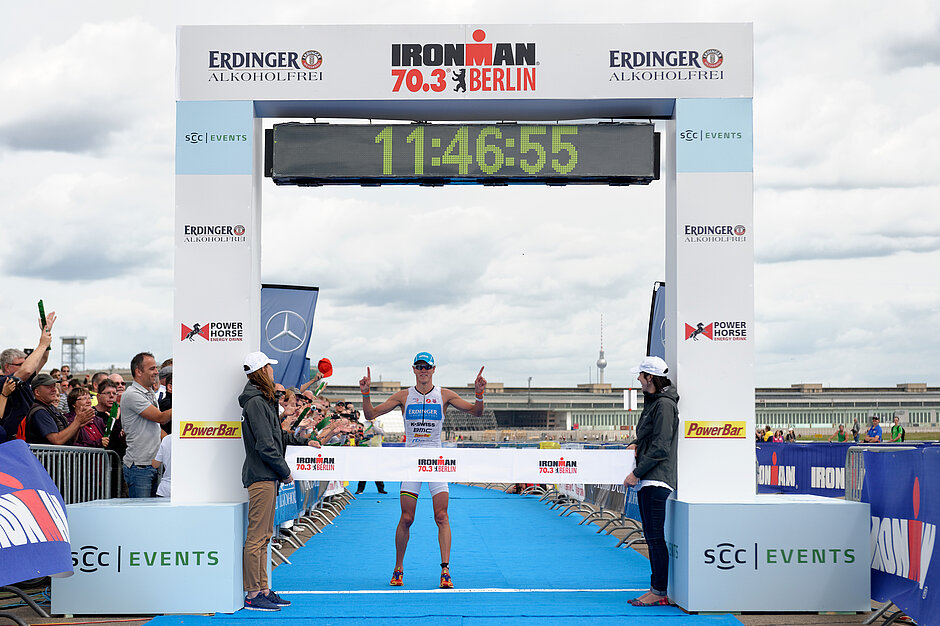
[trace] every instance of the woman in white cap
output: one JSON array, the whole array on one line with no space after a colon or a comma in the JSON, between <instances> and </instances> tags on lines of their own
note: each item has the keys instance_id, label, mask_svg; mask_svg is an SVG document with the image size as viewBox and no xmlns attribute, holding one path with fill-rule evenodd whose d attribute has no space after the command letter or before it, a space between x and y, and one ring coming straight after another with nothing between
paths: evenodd
<instances>
[{"instance_id":1,"label":"woman in white cap","mask_svg":"<svg viewBox=\"0 0 940 626\"><path fill-rule=\"evenodd\" d=\"M286 445L309 445L320 448L319 442L314 439L307 440L281 429L275 392L273 367L278 362L270 359L262 352L252 352L245 358L244 367L248 380L238 400L243 410L242 437L246 455L242 471L242 480L249 493L248 525L243 554L243 582L246 593L244 609L275 611L291 603L272 591L268 584L266 563L268 542L272 536L275 511L275 501L279 483L292 483L293 477L284 457Z\"/></svg>"},{"instance_id":2,"label":"woman in white cap","mask_svg":"<svg viewBox=\"0 0 940 626\"><path fill-rule=\"evenodd\" d=\"M632 372L637 374L644 394L644 408L636 427L636 436L629 446L636 453L636 467L624 480L624 485L638 488L638 499L644 536L647 543L651 567L651 588L645 593L629 602L634 606L649 606L668 605L667 589L668 579L668 553L664 533L666 502L677 483L677 445L679 425L677 404L679 396L670 379L666 377L669 368L663 359L648 355Z\"/></svg>"}]
</instances>

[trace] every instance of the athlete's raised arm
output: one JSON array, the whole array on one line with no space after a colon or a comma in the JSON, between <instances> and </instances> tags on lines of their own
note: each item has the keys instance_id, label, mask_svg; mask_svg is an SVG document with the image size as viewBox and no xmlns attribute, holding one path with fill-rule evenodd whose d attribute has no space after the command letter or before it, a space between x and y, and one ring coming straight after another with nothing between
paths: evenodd
<instances>
[{"instance_id":1,"label":"athlete's raised arm","mask_svg":"<svg viewBox=\"0 0 940 626\"><path fill-rule=\"evenodd\" d=\"M394 394L387 400L377 406L373 407L370 397L371 375L370 368L367 366L367 374L359 382L360 389L362 396L363 414L366 420L371 421L399 406L403 406L406 395L406 390L402 390Z\"/></svg>"},{"instance_id":2,"label":"athlete's raised arm","mask_svg":"<svg viewBox=\"0 0 940 626\"><path fill-rule=\"evenodd\" d=\"M482 377L484 366L480 370L475 381L475 403L472 404L462 399L453 391L448 389L442 388L442 399L445 405L449 404L459 410L473 415L478 417L482 415L484 410L484 396L486 388L486 379Z\"/></svg>"}]
</instances>

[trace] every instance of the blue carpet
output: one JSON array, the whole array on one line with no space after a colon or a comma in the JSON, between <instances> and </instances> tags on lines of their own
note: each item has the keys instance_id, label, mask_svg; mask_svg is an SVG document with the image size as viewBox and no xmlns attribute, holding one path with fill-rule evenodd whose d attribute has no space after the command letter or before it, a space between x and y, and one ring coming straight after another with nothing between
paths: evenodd
<instances>
[{"instance_id":1,"label":"blue carpet","mask_svg":"<svg viewBox=\"0 0 940 626\"><path fill-rule=\"evenodd\" d=\"M456 591L438 590L440 554L430 497L425 487L419 500L404 566L404 589L387 586L395 561L394 534L400 512L397 483L387 484L388 495L379 495L371 482L366 491L350 504L335 522L290 556L292 564L279 566L273 573L272 587L294 603L277 613L248 611L210 616L162 616L148 623L157 626L246 626L245 619L255 624L380 624L390 620L411 625L490 626L550 624L605 625L641 619L644 624L675 626L687 624L720 625L741 623L732 616L689 616L676 607L631 607L627 601L649 587L649 561L633 550L616 548L617 538L596 534L596 526L578 525L581 515L562 518L535 497L523 497L472 487L451 484L449 513L452 531L451 571ZM540 591L492 592L488 589L511 589Z\"/></svg>"}]
</instances>

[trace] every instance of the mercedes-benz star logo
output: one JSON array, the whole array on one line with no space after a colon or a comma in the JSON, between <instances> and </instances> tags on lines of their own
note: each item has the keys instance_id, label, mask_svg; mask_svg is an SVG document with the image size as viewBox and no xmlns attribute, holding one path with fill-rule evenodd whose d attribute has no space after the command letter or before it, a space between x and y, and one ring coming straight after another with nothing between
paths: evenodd
<instances>
[{"instance_id":1,"label":"mercedes-benz star logo","mask_svg":"<svg viewBox=\"0 0 940 626\"><path fill-rule=\"evenodd\" d=\"M273 350L284 353L289 353L297 350L302 347L307 336L307 326L303 317L294 311L282 310L272 315L265 324L265 337L268 344Z\"/></svg>"}]
</instances>

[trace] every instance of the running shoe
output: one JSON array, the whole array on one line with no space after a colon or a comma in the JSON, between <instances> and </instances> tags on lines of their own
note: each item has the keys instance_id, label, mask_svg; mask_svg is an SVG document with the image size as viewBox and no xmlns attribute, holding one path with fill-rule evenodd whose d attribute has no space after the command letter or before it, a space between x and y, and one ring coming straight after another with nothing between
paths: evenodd
<instances>
[{"instance_id":1,"label":"running shoe","mask_svg":"<svg viewBox=\"0 0 940 626\"><path fill-rule=\"evenodd\" d=\"M395 569L389 584L392 586L403 586L403 569Z\"/></svg>"},{"instance_id":2,"label":"running shoe","mask_svg":"<svg viewBox=\"0 0 940 626\"><path fill-rule=\"evenodd\" d=\"M450 589L455 588L451 580L451 577L449 573L449 569L442 569L440 581L440 588L445 589Z\"/></svg>"},{"instance_id":3,"label":"running shoe","mask_svg":"<svg viewBox=\"0 0 940 626\"><path fill-rule=\"evenodd\" d=\"M245 597L244 608L249 610L272 611L279 611L280 607L272 602L263 594L260 594L252 598Z\"/></svg>"},{"instance_id":4,"label":"running shoe","mask_svg":"<svg viewBox=\"0 0 940 626\"><path fill-rule=\"evenodd\" d=\"M291 601L285 599L281 597L273 590L269 590L269 591L266 595L267 599L274 604L281 607L290 606Z\"/></svg>"}]
</instances>

